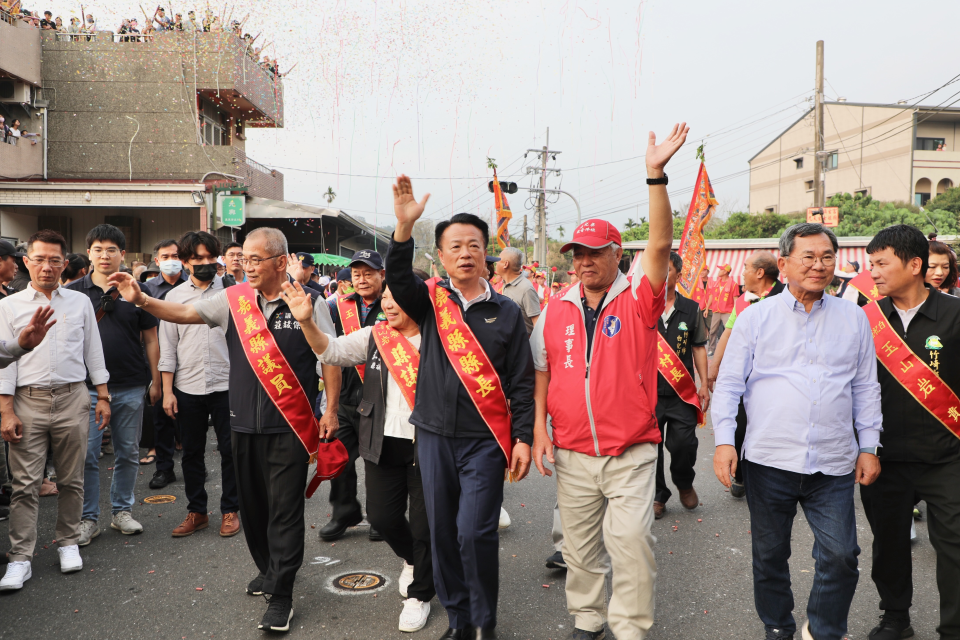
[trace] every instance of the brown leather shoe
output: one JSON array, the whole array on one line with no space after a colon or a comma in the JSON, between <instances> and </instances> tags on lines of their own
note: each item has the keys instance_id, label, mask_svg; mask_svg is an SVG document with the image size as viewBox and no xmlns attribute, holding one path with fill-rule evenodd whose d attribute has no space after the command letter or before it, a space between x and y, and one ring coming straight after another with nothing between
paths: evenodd
<instances>
[{"instance_id":1,"label":"brown leather shoe","mask_svg":"<svg viewBox=\"0 0 960 640\"><path fill-rule=\"evenodd\" d=\"M694 488L684 490L679 490L679 496L681 503L686 509L691 510L695 509L699 504L699 496Z\"/></svg>"},{"instance_id":2,"label":"brown leather shoe","mask_svg":"<svg viewBox=\"0 0 960 640\"><path fill-rule=\"evenodd\" d=\"M189 512L183 522L173 530L172 537L183 537L191 535L198 530L208 528L208 515L193 512Z\"/></svg>"},{"instance_id":3,"label":"brown leather shoe","mask_svg":"<svg viewBox=\"0 0 960 640\"><path fill-rule=\"evenodd\" d=\"M664 516L665 512L665 504L661 502L655 501L653 503L653 508L655 519L659 520Z\"/></svg>"},{"instance_id":4,"label":"brown leather shoe","mask_svg":"<svg viewBox=\"0 0 960 640\"><path fill-rule=\"evenodd\" d=\"M240 521L238 513L234 512L230 513L224 513L222 517L222 521L220 529L220 536L225 537L230 537L236 535L240 530Z\"/></svg>"}]
</instances>

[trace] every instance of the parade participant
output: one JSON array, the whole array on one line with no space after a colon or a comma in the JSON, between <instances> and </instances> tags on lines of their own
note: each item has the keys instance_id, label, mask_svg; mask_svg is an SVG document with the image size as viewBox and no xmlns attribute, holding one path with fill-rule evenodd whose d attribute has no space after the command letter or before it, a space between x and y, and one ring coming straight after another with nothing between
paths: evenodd
<instances>
[{"instance_id":1,"label":"parade participant","mask_svg":"<svg viewBox=\"0 0 960 640\"><path fill-rule=\"evenodd\" d=\"M937 555L936 579L940 597L940 625L936 628L940 638L960 638L960 531L955 524L960 520L960 398L960 363L954 355L960 350L960 300L925 283L929 244L919 228L896 224L879 231L866 247L872 269L850 283L872 301L863 308L873 332L879 366L883 420L879 457L884 469L875 483L861 487L861 500L873 534L872 577L880 596L881 622L869 634L870 640L895 640L914 636L910 621L913 589L910 533L914 503L926 500L930 541Z\"/></svg>"},{"instance_id":2,"label":"parade participant","mask_svg":"<svg viewBox=\"0 0 960 640\"><path fill-rule=\"evenodd\" d=\"M496 288L497 292L514 301L520 308L528 334L532 332L535 324L541 313L540 301L536 291L530 281L522 276L522 266L523 254L520 250L513 247L506 247L501 252L499 261L495 266L496 273L502 280L502 285Z\"/></svg>"},{"instance_id":3,"label":"parade participant","mask_svg":"<svg viewBox=\"0 0 960 640\"><path fill-rule=\"evenodd\" d=\"M787 229L779 240L778 266L789 285L773 300L748 307L737 316L715 387L712 413L716 444L713 470L727 488L739 463L735 442L737 408L742 395L747 414L747 428L742 453L751 529L755 604L769 639L792 638L796 630L788 561L792 528L798 502L815 536L815 573L803 631L803 640L840 640L846 632L849 609L858 580L858 554L853 489L855 483L870 485L881 471L875 451L881 431L880 388L876 376L876 357L868 318L856 306L823 293L833 278L839 242L830 229L818 223L799 223Z\"/></svg>"},{"instance_id":4,"label":"parade participant","mask_svg":"<svg viewBox=\"0 0 960 640\"><path fill-rule=\"evenodd\" d=\"M528 475L533 421L533 372L528 338L520 311L515 303L495 292L483 276L489 225L474 215L462 213L435 225L435 244L449 279L422 281L411 271L416 247L411 235L430 195L416 202L409 177L401 175L393 189L395 213L398 221L387 257L387 283L396 302L421 327L421 363L415 407L410 420L417 428L417 444L433 550L435 586L441 603L446 609L450 626L441 639L496 638L499 567L498 513L502 503L505 468L516 481Z\"/></svg>"},{"instance_id":5,"label":"parade participant","mask_svg":"<svg viewBox=\"0 0 960 640\"><path fill-rule=\"evenodd\" d=\"M700 301L700 305L703 315L706 320L705 324L708 330L712 323L712 295L715 281L709 277L709 269L704 267L701 272L700 276L703 289Z\"/></svg>"},{"instance_id":6,"label":"parade participant","mask_svg":"<svg viewBox=\"0 0 960 640\"><path fill-rule=\"evenodd\" d=\"M209 416L216 436L221 468L220 536L229 537L237 534L240 529L237 483L230 437L229 378L229 353L224 333L221 329L198 325L178 325L161 321L160 328L161 357L159 365L163 387L162 407L169 420L179 420L183 448L182 465L188 513L185 520L171 532L173 537L184 537L208 527L207 494L205 487L206 466L204 461ZM220 252L220 242L215 236L203 231L186 233L179 241L180 255L192 272L187 283L171 291L164 299L186 305L215 297L224 289L222 276L216 276L216 260Z\"/></svg>"},{"instance_id":7,"label":"parade participant","mask_svg":"<svg viewBox=\"0 0 960 640\"><path fill-rule=\"evenodd\" d=\"M672 481L678 489L681 503L689 511L699 506L699 498L693 484L698 443L696 428L705 424L704 413L709 405L710 394L707 381L706 331L698 304L676 292L676 283L683 266L682 257L672 251L669 255L669 268L666 285L665 309L658 321L659 339L656 417L662 441L658 446L656 474L656 491L653 507L655 518L660 519L665 514L666 504L672 493L667 486L664 471L664 443L671 454L670 472ZM702 384L697 388L692 373L694 366Z\"/></svg>"},{"instance_id":8,"label":"parade participant","mask_svg":"<svg viewBox=\"0 0 960 640\"><path fill-rule=\"evenodd\" d=\"M743 269L744 293L735 301L734 308L726 322L724 331L719 341L713 358L709 365L708 386L712 390L717 378L723 356L738 314L754 303L771 296L779 294L784 288L784 284L778 280L780 274L776 258L768 251L756 251L745 260ZM735 444L738 454L742 454L742 446L746 431L747 414L741 397L737 415L737 426ZM730 488L730 496L740 499L747 494L743 479L742 457L738 457L738 464Z\"/></svg>"},{"instance_id":9,"label":"parade participant","mask_svg":"<svg viewBox=\"0 0 960 640\"><path fill-rule=\"evenodd\" d=\"M712 289L710 300L712 314L709 334L708 355L712 357L714 355L717 343L732 310L736 299L740 294L739 286L734 278L730 277L731 268L729 264L725 264L719 270L718 277Z\"/></svg>"},{"instance_id":10,"label":"parade participant","mask_svg":"<svg viewBox=\"0 0 960 640\"><path fill-rule=\"evenodd\" d=\"M296 254L301 267L297 280L303 287L311 289L315 291L322 296L323 292L323 288L310 279L316 273L316 262L312 254L304 252L300 252Z\"/></svg>"},{"instance_id":11,"label":"parade participant","mask_svg":"<svg viewBox=\"0 0 960 640\"><path fill-rule=\"evenodd\" d=\"M228 272L224 276L223 284L226 287L246 281L242 259L242 244L235 242L229 242L224 249L224 258Z\"/></svg>"},{"instance_id":12,"label":"parade participant","mask_svg":"<svg viewBox=\"0 0 960 640\"><path fill-rule=\"evenodd\" d=\"M116 273L110 278L125 297L162 320L177 324L205 324L225 331L230 361L229 403L231 410L231 437L245 541L260 574L247 585L248 595L270 595L269 606L258 628L273 631L287 631L293 616L292 595L296 574L302 564L304 548L304 491L309 461L319 438L331 438L336 432L340 368L323 365L324 382L332 397L318 425L311 414L318 391L317 360L312 350L317 344L317 333L335 333L323 300L291 304L287 271L288 252L286 239L278 229L259 227L248 234L242 249L247 283L230 287L210 298L198 300L192 306L148 297L128 274Z\"/></svg>"},{"instance_id":13,"label":"parade participant","mask_svg":"<svg viewBox=\"0 0 960 640\"><path fill-rule=\"evenodd\" d=\"M110 346L103 351L106 367L110 374L109 397L112 413L110 428L116 458L112 476L110 496L112 511L111 527L125 535L142 534L143 526L131 516L135 501L135 485L139 470L139 446L146 387L150 384L148 400L151 406L161 397L162 385L158 369L159 347L157 336L157 320L133 304L108 282L110 276L120 271L125 254L126 240L124 234L114 225L102 224L94 227L85 238L93 271L82 279L70 284L67 288L85 294L93 305L102 342ZM99 455L104 425L98 426L98 406L103 395L88 382L90 397L90 422L84 476L84 501L79 546L85 546L99 535L100 497Z\"/></svg>"},{"instance_id":14,"label":"parade participant","mask_svg":"<svg viewBox=\"0 0 960 640\"><path fill-rule=\"evenodd\" d=\"M152 420L154 428L154 448L148 451L147 455L139 461L143 466L156 462L156 470L148 485L152 489L160 489L176 481L173 459L177 437L175 422L164 412L162 397L151 407ZM163 299L175 287L188 280L189 276L183 268L179 253L179 247L175 239L166 239L158 242L154 248L154 263L160 271L160 274L146 281L144 288L152 297Z\"/></svg>"},{"instance_id":15,"label":"parade participant","mask_svg":"<svg viewBox=\"0 0 960 640\"><path fill-rule=\"evenodd\" d=\"M650 239L641 259L641 270L630 280L618 270L623 253L620 232L605 220L590 219L578 226L561 252L573 251L573 266L581 283L547 308L530 337L536 371L536 420L533 459L542 475L553 475L543 464L543 456L556 467L559 510L563 529L563 559L567 565L566 594L568 612L576 617L573 639L595 640L603 637L607 610L611 630L620 638L644 638L653 624L656 565L651 532L658 444L661 440L656 418L657 319L662 315L673 227L664 167L687 138L686 123L674 126L669 136L658 146L654 132L649 133L646 161L649 190ZM609 554L613 572L609 609L605 603L604 547ZM552 443L547 431L547 414L552 418Z\"/></svg>"},{"instance_id":16,"label":"parade participant","mask_svg":"<svg viewBox=\"0 0 960 640\"><path fill-rule=\"evenodd\" d=\"M359 444L357 424L360 416L356 413L363 395L364 368L362 364L358 366L346 366L342 368L342 383L340 388L338 421L339 425L338 438L345 446L350 456L347 467L341 475L332 480L329 497L332 509L332 519L319 530L320 540L330 542L341 538L349 527L358 525L363 519L363 510L357 498L357 482L356 461L359 456ZM337 336L350 335L364 327L372 327L383 318L380 300L382 294L384 278L383 262L379 253L371 250L356 251L349 266L353 291L348 295L339 295L331 314ZM375 541L383 539L375 526L371 525L368 538Z\"/></svg>"},{"instance_id":17,"label":"parade participant","mask_svg":"<svg viewBox=\"0 0 960 640\"><path fill-rule=\"evenodd\" d=\"M954 296L960 295L960 289L958 289L958 269L956 256L950 246L932 239L929 243L929 255L926 282L944 293Z\"/></svg>"},{"instance_id":18,"label":"parade participant","mask_svg":"<svg viewBox=\"0 0 960 640\"><path fill-rule=\"evenodd\" d=\"M27 244L27 266L32 280L28 288L5 299L0 308L0 366L5 367L0 374L0 434L10 444L9 463L13 478L10 512L8 567L0 583L0 591L20 589L32 575L32 562L36 545L40 487L49 446L59 485L56 532L61 573L79 572L83 565L78 546L83 499L83 467L90 401L84 380L88 373L101 398L94 409L99 428L109 423L111 412L107 387L108 376L94 311L81 294L58 285L67 252L66 240L56 231L45 230L32 234ZM55 314L56 320L46 323Z\"/></svg>"},{"instance_id":19,"label":"parade participant","mask_svg":"<svg viewBox=\"0 0 960 640\"><path fill-rule=\"evenodd\" d=\"M352 281L352 270L348 267L339 270L336 274L336 291L326 299L331 316L336 313L337 305L337 300L341 295L346 296L353 292Z\"/></svg>"},{"instance_id":20,"label":"parade participant","mask_svg":"<svg viewBox=\"0 0 960 640\"><path fill-rule=\"evenodd\" d=\"M317 350L321 362L346 368L365 365L358 431L361 456L364 460L367 497L367 519L380 533L403 563L399 584L400 593L406 598L399 622L399 631L414 632L425 627L430 611L430 602L436 593L434 586L429 529L420 470L415 461L414 446L415 428L409 421L414 405L421 338L419 327L394 301L388 289L384 289L381 304L386 320L332 340L320 335L320 343L330 342L325 351ZM409 523L404 515L409 506L410 514Z\"/></svg>"},{"instance_id":21,"label":"parade participant","mask_svg":"<svg viewBox=\"0 0 960 640\"><path fill-rule=\"evenodd\" d=\"M853 278L857 276L860 270L860 265L858 261L848 261L843 268L835 273L836 277L840 278L842 282L836 293L837 297L857 302L857 294L856 290L852 291L848 294L849 288L849 283Z\"/></svg>"},{"instance_id":22,"label":"parade participant","mask_svg":"<svg viewBox=\"0 0 960 640\"><path fill-rule=\"evenodd\" d=\"M496 274L496 265L500 262L500 258L498 257L487 255L485 258L485 264L487 269L487 273L483 276L490 282L495 278Z\"/></svg>"}]
</instances>

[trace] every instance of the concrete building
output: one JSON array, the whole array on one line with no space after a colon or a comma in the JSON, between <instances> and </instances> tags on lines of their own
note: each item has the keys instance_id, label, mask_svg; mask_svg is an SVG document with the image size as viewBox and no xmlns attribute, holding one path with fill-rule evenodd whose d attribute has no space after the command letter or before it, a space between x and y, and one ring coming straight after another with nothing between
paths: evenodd
<instances>
[{"instance_id":1,"label":"concrete building","mask_svg":"<svg viewBox=\"0 0 960 640\"><path fill-rule=\"evenodd\" d=\"M913 202L922 206L929 199L960 183L960 138L958 134L960 108L927 107L902 104L885 105L846 102L824 102L824 135L823 175L825 197L842 192L869 195L878 200ZM813 179L818 166L814 156L814 114L812 108L750 159L750 190L749 211L785 213L803 211L814 205Z\"/></svg>"}]
</instances>

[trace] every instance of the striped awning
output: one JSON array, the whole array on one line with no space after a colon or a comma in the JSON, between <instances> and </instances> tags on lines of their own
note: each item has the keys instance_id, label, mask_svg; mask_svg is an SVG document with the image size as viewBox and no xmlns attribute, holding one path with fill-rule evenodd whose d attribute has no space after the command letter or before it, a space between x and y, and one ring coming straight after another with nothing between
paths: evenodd
<instances>
[{"instance_id":1,"label":"striped awning","mask_svg":"<svg viewBox=\"0 0 960 640\"><path fill-rule=\"evenodd\" d=\"M728 263L731 267L731 276L735 278L739 284L743 284L742 277L742 270L747 258L757 250L769 250L775 257L779 257L779 250L776 246L762 249L753 248L747 249L707 249L707 264L710 270L710 276L715 278L718 268ZM862 272L869 264L865 247L840 247L839 252L837 267L842 268L849 261L858 261Z\"/></svg>"}]
</instances>

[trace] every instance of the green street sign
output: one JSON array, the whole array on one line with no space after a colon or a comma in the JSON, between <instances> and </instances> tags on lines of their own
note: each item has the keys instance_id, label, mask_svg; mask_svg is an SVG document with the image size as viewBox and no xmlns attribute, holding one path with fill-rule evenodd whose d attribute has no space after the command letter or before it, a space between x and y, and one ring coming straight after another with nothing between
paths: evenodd
<instances>
[{"instance_id":1,"label":"green street sign","mask_svg":"<svg viewBox=\"0 0 960 640\"><path fill-rule=\"evenodd\" d=\"M245 197L233 195L220 195L218 199L219 216L223 225L233 227L238 227L243 225L245 221Z\"/></svg>"}]
</instances>

